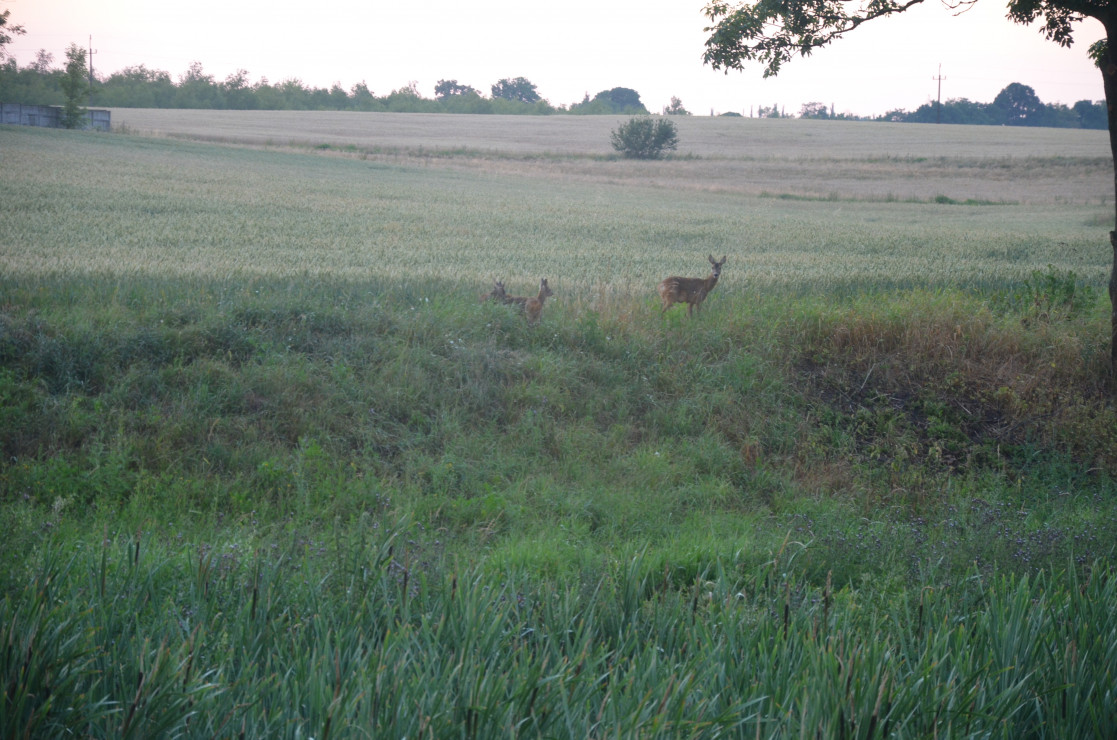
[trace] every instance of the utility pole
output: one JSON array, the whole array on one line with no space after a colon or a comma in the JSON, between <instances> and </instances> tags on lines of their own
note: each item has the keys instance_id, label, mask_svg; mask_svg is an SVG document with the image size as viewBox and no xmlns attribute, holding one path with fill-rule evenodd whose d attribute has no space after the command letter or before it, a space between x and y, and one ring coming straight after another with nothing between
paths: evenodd
<instances>
[{"instance_id":1,"label":"utility pole","mask_svg":"<svg viewBox=\"0 0 1117 740\"><path fill-rule=\"evenodd\" d=\"M936 110L936 123L941 123L941 83L944 78L941 73L941 62L939 65L939 71L937 77L931 78L938 81L938 92Z\"/></svg>"},{"instance_id":2,"label":"utility pole","mask_svg":"<svg viewBox=\"0 0 1117 740\"><path fill-rule=\"evenodd\" d=\"M92 94L92 90L94 77L93 56L96 52L92 47L92 38L90 34L89 39L89 82L88 80L90 94Z\"/></svg>"}]
</instances>

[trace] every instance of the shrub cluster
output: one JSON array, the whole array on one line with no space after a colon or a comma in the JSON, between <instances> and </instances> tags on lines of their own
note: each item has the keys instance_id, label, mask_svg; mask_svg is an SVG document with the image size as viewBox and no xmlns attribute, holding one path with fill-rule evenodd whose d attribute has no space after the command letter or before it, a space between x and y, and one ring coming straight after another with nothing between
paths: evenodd
<instances>
[{"instance_id":1,"label":"shrub cluster","mask_svg":"<svg viewBox=\"0 0 1117 740\"><path fill-rule=\"evenodd\" d=\"M666 151L674 151L677 147L678 141L677 128L672 121L662 118L654 118L647 116L639 116L631 119L611 132L611 144L616 151L629 158L646 159L660 159Z\"/></svg>"}]
</instances>

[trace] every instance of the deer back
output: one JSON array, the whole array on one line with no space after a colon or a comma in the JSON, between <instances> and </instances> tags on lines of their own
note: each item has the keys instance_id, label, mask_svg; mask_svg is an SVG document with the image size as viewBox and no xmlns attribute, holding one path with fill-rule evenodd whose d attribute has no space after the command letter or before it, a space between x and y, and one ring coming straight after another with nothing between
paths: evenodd
<instances>
[{"instance_id":1,"label":"deer back","mask_svg":"<svg viewBox=\"0 0 1117 740\"><path fill-rule=\"evenodd\" d=\"M678 277L674 276L665 279L658 285L658 292L663 299L670 297L673 303L690 302L703 299L716 282L717 278L710 279Z\"/></svg>"}]
</instances>

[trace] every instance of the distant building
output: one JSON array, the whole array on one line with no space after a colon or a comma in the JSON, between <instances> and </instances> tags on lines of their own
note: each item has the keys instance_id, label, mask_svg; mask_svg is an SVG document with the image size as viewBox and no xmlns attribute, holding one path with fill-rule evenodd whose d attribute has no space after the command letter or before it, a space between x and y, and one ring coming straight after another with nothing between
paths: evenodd
<instances>
[{"instance_id":1,"label":"distant building","mask_svg":"<svg viewBox=\"0 0 1117 740\"><path fill-rule=\"evenodd\" d=\"M62 128L63 106L44 106L0 103L0 124L36 126L55 128ZM86 109L87 124L81 128L103 131L109 131L111 127L111 111L103 109Z\"/></svg>"}]
</instances>

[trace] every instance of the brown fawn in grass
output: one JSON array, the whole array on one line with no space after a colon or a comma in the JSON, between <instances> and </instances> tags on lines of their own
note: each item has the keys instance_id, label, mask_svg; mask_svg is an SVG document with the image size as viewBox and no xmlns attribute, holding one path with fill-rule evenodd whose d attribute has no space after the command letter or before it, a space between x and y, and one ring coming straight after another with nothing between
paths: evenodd
<instances>
[{"instance_id":1,"label":"brown fawn in grass","mask_svg":"<svg viewBox=\"0 0 1117 740\"><path fill-rule=\"evenodd\" d=\"M500 303L508 303L504 285L501 281L494 281L493 289L489 292L481 295L480 300L482 303L490 300Z\"/></svg>"},{"instance_id":2,"label":"brown fawn in grass","mask_svg":"<svg viewBox=\"0 0 1117 740\"><path fill-rule=\"evenodd\" d=\"M711 274L704 279L696 278L688 278L672 276L665 279L657 287L662 303L662 314L676 303L687 303L689 317L695 308L701 309L701 305L708 295L715 287L718 281L722 267L725 263L726 255L718 262L710 255L707 260L713 265Z\"/></svg>"},{"instance_id":3,"label":"brown fawn in grass","mask_svg":"<svg viewBox=\"0 0 1117 740\"><path fill-rule=\"evenodd\" d=\"M503 301L508 304L515 305L524 312L529 322L534 323L538 322L544 305L545 299L550 296L554 295L549 286L546 278L541 279L539 292L537 296L531 297L509 296L504 296Z\"/></svg>"}]
</instances>

